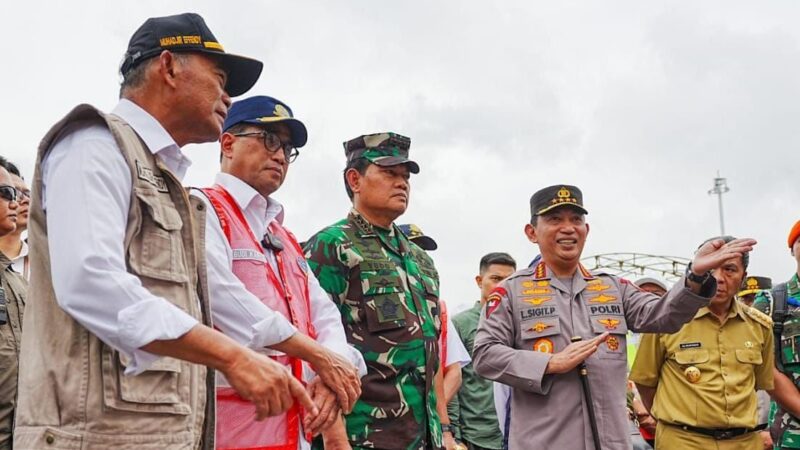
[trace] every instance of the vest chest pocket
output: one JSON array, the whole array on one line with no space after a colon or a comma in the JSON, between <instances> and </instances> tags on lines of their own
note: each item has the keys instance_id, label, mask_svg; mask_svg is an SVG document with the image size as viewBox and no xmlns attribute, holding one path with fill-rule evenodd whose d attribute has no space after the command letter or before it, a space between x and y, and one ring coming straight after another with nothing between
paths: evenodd
<instances>
[{"instance_id":1,"label":"vest chest pocket","mask_svg":"<svg viewBox=\"0 0 800 450\"><path fill-rule=\"evenodd\" d=\"M151 365L149 369L138 375L132 376L124 375L125 366L129 361L122 355L106 346L103 346L102 376L104 403L108 408L124 411L152 413L165 413L181 415L187 415L191 413L189 402L191 389L188 376L182 376L182 363L178 359L163 357Z\"/></svg>"},{"instance_id":2,"label":"vest chest pocket","mask_svg":"<svg viewBox=\"0 0 800 450\"><path fill-rule=\"evenodd\" d=\"M161 280L183 283L188 281L188 276L185 268L181 232L183 222L179 214L169 200L161 197L168 196L136 187L136 195L140 202L140 208L142 217L140 232L133 238L129 251L129 262L132 270L140 275Z\"/></svg>"},{"instance_id":3,"label":"vest chest pocket","mask_svg":"<svg viewBox=\"0 0 800 450\"><path fill-rule=\"evenodd\" d=\"M404 300L404 294L399 277L391 276L376 275L367 277L364 281L363 305L367 323L367 327L370 332L377 332L401 328L406 325L406 318Z\"/></svg>"}]
</instances>

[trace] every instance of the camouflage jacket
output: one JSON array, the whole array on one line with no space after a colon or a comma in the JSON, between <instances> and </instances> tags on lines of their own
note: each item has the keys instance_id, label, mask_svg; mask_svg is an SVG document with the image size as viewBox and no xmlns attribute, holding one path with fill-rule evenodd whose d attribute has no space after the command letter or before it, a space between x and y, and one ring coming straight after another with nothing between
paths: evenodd
<instances>
[{"instance_id":1,"label":"camouflage jacket","mask_svg":"<svg viewBox=\"0 0 800 450\"><path fill-rule=\"evenodd\" d=\"M348 217L320 231L307 242L305 249L309 264L324 290L328 292L340 310L348 342L362 353L369 372L362 380L362 395L345 421L350 444L355 447L397 450L413 450L441 447L441 427L437 413L433 381L438 362L438 338L440 323L438 307L439 279L432 261L423 250L411 243L395 225L389 230L374 227L354 209Z\"/></svg>"},{"instance_id":2,"label":"camouflage jacket","mask_svg":"<svg viewBox=\"0 0 800 450\"><path fill-rule=\"evenodd\" d=\"M787 303L786 308L789 313L785 321L780 341L776 340L774 344L780 346L780 355L784 373L800 388L800 307L790 304L790 297L795 299L800 304L800 282L796 273L787 283ZM789 413L779 406L773 408L770 414L770 430L777 448L794 449L800 449L800 422ZM753 307L771 316L773 304L773 299L771 291L765 290L758 293L754 301Z\"/></svg>"}]
</instances>

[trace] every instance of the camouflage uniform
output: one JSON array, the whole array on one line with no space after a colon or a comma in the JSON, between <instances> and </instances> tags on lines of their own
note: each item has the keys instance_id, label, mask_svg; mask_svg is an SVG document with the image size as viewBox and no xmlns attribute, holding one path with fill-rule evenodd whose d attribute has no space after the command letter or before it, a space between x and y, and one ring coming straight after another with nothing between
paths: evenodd
<instances>
[{"instance_id":1,"label":"camouflage uniform","mask_svg":"<svg viewBox=\"0 0 800 450\"><path fill-rule=\"evenodd\" d=\"M780 345L780 350L783 373L792 380L800 389L800 353L797 348L800 343L800 306L792 305L792 298L796 299L796 303L800 303L800 281L795 273L787 283L787 300L786 307L788 314L783 326L783 330L780 341L776 340L775 345ZM770 414L771 431L776 448L787 449L800 449L800 422L778 405L776 410L773 401L773 409ZM752 307L771 316L773 301L771 291L765 290L758 293Z\"/></svg>"},{"instance_id":2,"label":"camouflage uniform","mask_svg":"<svg viewBox=\"0 0 800 450\"><path fill-rule=\"evenodd\" d=\"M362 381L362 394L350 414L344 417L347 434L352 447L394 450L419 450L442 447L441 425L436 410L436 400L433 384L435 372L439 365L438 337L440 328L438 305L439 289L438 274L431 259L393 224L391 229L376 228L353 208L347 218L319 231L305 245L306 257L322 288L329 293L340 310L348 342L362 353L369 371ZM403 158L414 173L417 164L406 160L408 140L392 133L359 138L362 151L357 150L359 143L346 142L346 150L351 158L354 153L379 165L394 165ZM397 144L381 148L366 148L388 143Z\"/></svg>"}]
</instances>

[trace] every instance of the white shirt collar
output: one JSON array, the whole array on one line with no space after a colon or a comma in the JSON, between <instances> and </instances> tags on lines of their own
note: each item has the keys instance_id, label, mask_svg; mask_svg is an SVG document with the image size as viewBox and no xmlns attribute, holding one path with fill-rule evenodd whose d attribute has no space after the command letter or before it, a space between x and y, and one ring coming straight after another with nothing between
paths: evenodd
<instances>
[{"instance_id":1,"label":"white shirt collar","mask_svg":"<svg viewBox=\"0 0 800 450\"><path fill-rule=\"evenodd\" d=\"M188 169L191 165L191 160L184 155L177 144L171 136L155 118L139 106L128 99L121 99L112 112L121 118L132 127L153 154L159 157L162 161L179 179L183 179Z\"/></svg>"},{"instance_id":2,"label":"white shirt collar","mask_svg":"<svg viewBox=\"0 0 800 450\"><path fill-rule=\"evenodd\" d=\"M226 189L231 195L238 205L256 236L263 236L266 232L268 225L274 220L282 224L284 217L284 209L281 203L270 197L265 198L249 185L240 179L232 175L225 173L218 173L215 179L215 183L220 185Z\"/></svg>"}]
</instances>

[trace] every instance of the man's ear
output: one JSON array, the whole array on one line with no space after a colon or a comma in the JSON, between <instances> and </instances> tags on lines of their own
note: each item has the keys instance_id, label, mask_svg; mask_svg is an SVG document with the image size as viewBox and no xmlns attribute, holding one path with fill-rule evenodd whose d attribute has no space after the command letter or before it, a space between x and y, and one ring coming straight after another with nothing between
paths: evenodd
<instances>
[{"instance_id":1,"label":"man's ear","mask_svg":"<svg viewBox=\"0 0 800 450\"><path fill-rule=\"evenodd\" d=\"M482 278L482 276L481 275L477 275L475 278L476 283L479 288L481 288Z\"/></svg>"},{"instance_id":2,"label":"man's ear","mask_svg":"<svg viewBox=\"0 0 800 450\"><path fill-rule=\"evenodd\" d=\"M158 69L159 77L168 85L174 88L176 85L176 71L179 70L177 61L173 54L169 50L165 50L158 56Z\"/></svg>"},{"instance_id":3,"label":"man's ear","mask_svg":"<svg viewBox=\"0 0 800 450\"><path fill-rule=\"evenodd\" d=\"M356 169L350 168L345 174L345 178L353 194L359 193L360 189L361 175Z\"/></svg>"},{"instance_id":4,"label":"man's ear","mask_svg":"<svg viewBox=\"0 0 800 450\"><path fill-rule=\"evenodd\" d=\"M533 243L538 243L538 239L536 233L535 227L531 224L529 223L524 226L524 232L529 241Z\"/></svg>"},{"instance_id":5,"label":"man's ear","mask_svg":"<svg viewBox=\"0 0 800 450\"><path fill-rule=\"evenodd\" d=\"M584 224L586 225L586 230L587 236L588 236L590 229L590 227L588 223Z\"/></svg>"},{"instance_id":6,"label":"man's ear","mask_svg":"<svg viewBox=\"0 0 800 450\"><path fill-rule=\"evenodd\" d=\"M220 149L222 160L229 159L233 158L233 145L237 138L230 133L224 131L220 137Z\"/></svg>"}]
</instances>

